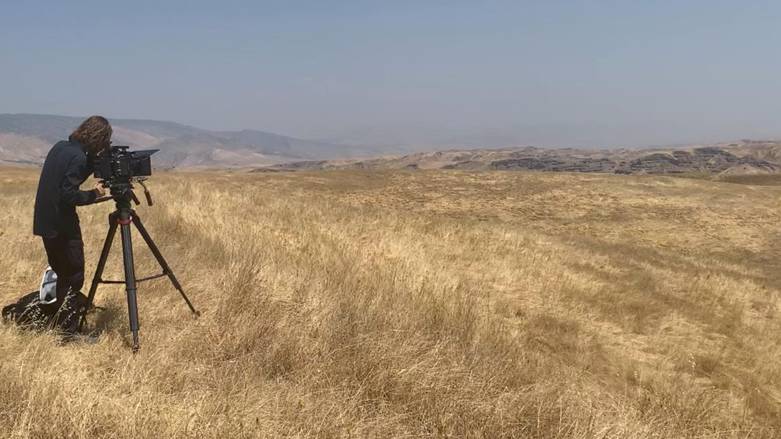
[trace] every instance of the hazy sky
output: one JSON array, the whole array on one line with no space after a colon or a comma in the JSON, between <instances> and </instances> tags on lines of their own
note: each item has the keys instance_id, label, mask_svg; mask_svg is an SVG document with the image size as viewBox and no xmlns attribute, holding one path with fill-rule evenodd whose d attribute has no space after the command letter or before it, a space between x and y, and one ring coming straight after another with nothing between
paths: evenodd
<instances>
[{"instance_id":1,"label":"hazy sky","mask_svg":"<svg viewBox=\"0 0 781 439\"><path fill-rule=\"evenodd\" d=\"M606 143L667 143L781 136L781 1L651 1L405 1L336 0L322 1L55 1L3 1L0 10L0 111L74 115L104 114L109 117L165 119L210 129L252 128L308 138L377 137L396 135L406 138L512 134L537 142Z\"/></svg>"}]
</instances>

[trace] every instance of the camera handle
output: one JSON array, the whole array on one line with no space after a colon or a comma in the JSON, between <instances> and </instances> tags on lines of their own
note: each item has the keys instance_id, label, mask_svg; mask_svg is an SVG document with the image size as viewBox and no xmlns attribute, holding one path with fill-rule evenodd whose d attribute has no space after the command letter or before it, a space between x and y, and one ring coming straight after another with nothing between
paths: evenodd
<instances>
[{"instance_id":1,"label":"camera handle","mask_svg":"<svg viewBox=\"0 0 781 439\"><path fill-rule=\"evenodd\" d=\"M151 197L151 193L147 187L144 183L145 179L139 178L135 180L143 187L145 196L148 204L148 206L153 206L153 202Z\"/></svg>"},{"instance_id":2,"label":"camera handle","mask_svg":"<svg viewBox=\"0 0 781 439\"><path fill-rule=\"evenodd\" d=\"M105 196L97 198L96 199L94 202L95 204L102 203L107 201L114 200L114 197L109 195L110 196Z\"/></svg>"}]
</instances>

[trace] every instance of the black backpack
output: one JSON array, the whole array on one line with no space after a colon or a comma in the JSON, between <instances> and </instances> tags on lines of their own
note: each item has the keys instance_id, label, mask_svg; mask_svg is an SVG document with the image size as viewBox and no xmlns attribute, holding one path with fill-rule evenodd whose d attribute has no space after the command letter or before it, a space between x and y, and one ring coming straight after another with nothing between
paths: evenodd
<instances>
[{"instance_id":1,"label":"black backpack","mask_svg":"<svg viewBox=\"0 0 781 439\"><path fill-rule=\"evenodd\" d=\"M39 330L53 329L67 336L71 336L77 333L79 320L86 306L87 298L81 292L69 293L61 307L57 301L51 304L41 304L39 297L39 292L37 291L21 297L16 303L6 306L2 310L2 318L6 321L16 324L26 329Z\"/></svg>"}]
</instances>

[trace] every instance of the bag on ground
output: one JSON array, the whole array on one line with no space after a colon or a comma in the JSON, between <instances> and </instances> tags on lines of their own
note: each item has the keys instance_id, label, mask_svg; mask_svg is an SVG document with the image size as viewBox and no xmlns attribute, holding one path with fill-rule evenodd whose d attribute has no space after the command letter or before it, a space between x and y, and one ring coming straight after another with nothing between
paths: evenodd
<instances>
[{"instance_id":1,"label":"bag on ground","mask_svg":"<svg viewBox=\"0 0 781 439\"><path fill-rule=\"evenodd\" d=\"M6 321L16 324L23 328L37 330L54 330L69 335L77 334L79 319L87 303L87 297L80 292L72 292L67 295L61 307L57 301L47 304L42 302L40 290L23 296L16 302L2 308L2 318Z\"/></svg>"}]
</instances>

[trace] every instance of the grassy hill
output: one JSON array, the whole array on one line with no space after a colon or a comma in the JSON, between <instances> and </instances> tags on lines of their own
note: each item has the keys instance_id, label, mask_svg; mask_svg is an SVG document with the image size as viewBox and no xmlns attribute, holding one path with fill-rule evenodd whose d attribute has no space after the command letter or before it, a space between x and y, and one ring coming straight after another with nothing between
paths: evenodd
<instances>
[{"instance_id":1,"label":"grassy hill","mask_svg":"<svg viewBox=\"0 0 781 439\"><path fill-rule=\"evenodd\" d=\"M96 301L107 309L93 314L90 328L102 336L99 344L58 346L54 336L27 333L0 324L0 437L339 437L778 438L781 425L781 322L779 307L781 240L778 177L730 176L726 182L653 176L550 173L430 171L345 171L320 173L244 174L163 174L150 180L156 206L137 209L203 317L194 320L174 289L163 279L140 285L141 352L134 357L129 350L125 297L121 287L100 287ZM46 264L42 245L30 232L37 171L2 167L0 175L0 249L0 303L7 303L33 288ZM111 205L81 208L89 279L94 269ZM154 261L136 238L138 275L156 273ZM117 247L107 267L111 279L122 276Z\"/></svg>"}]
</instances>

